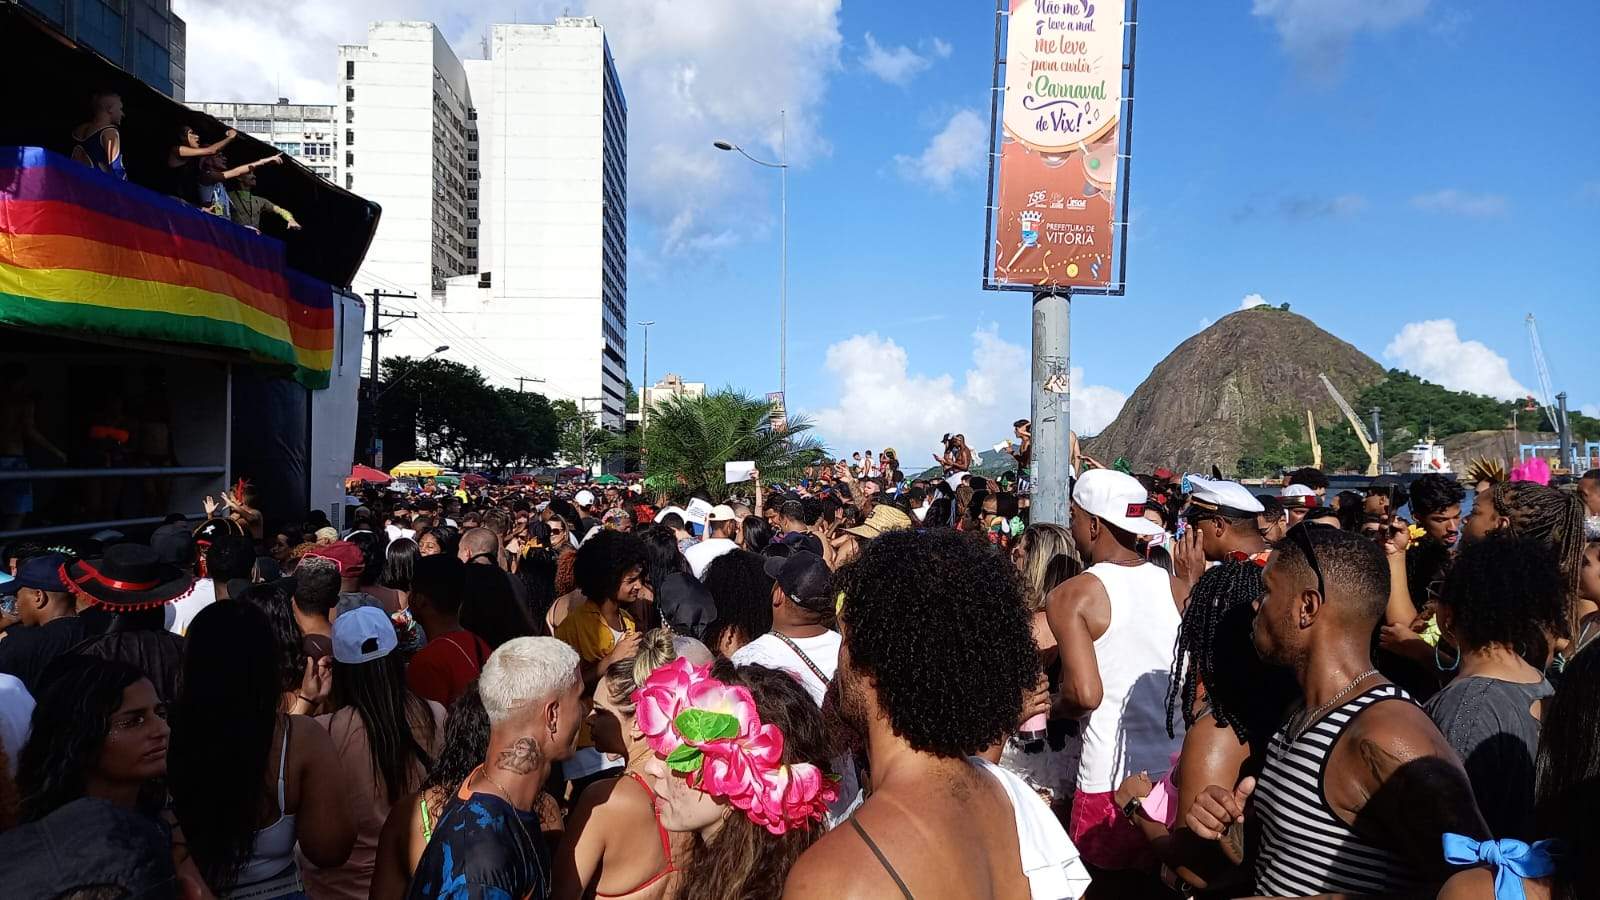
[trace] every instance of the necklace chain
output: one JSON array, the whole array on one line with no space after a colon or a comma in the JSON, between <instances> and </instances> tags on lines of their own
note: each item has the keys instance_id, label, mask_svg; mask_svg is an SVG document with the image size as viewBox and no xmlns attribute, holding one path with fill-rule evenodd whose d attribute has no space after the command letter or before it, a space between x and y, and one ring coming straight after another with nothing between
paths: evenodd
<instances>
[{"instance_id":1,"label":"necklace chain","mask_svg":"<svg viewBox=\"0 0 1600 900\"><path fill-rule=\"evenodd\" d=\"M1378 673L1378 669L1372 668L1358 675L1339 691L1328 701L1308 713L1302 712L1298 726L1291 719L1288 743L1292 744L1300 739L1319 716L1341 701L1346 696L1361 682L1367 678Z\"/></svg>"}]
</instances>

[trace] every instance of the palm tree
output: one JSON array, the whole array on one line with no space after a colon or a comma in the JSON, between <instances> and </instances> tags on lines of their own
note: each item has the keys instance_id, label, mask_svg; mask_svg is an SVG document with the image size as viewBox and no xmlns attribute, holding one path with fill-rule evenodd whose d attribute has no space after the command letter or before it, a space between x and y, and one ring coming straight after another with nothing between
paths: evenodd
<instances>
[{"instance_id":1,"label":"palm tree","mask_svg":"<svg viewBox=\"0 0 1600 900\"><path fill-rule=\"evenodd\" d=\"M773 404L726 388L701 397L673 396L651 405L643 440L644 475L653 482L673 481L694 493L719 503L731 493L724 479L724 463L731 461L754 461L766 483L796 480L806 466L826 459L826 450L817 439L808 434L812 426L805 418L789 418L785 430L772 428Z\"/></svg>"}]
</instances>

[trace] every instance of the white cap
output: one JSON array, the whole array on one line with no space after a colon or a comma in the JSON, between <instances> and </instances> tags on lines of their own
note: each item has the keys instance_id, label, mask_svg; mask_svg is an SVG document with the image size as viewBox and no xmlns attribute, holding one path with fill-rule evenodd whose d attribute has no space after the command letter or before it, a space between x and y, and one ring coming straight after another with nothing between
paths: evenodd
<instances>
[{"instance_id":1,"label":"white cap","mask_svg":"<svg viewBox=\"0 0 1600 900\"><path fill-rule=\"evenodd\" d=\"M729 506L725 504L720 504L713 507L708 514L708 521L716 522L719 521L734 521L737 517L733 509Z\"/></svg>"},{"instance_id":2,"label":"white cap","mask_svg":"<svg viewBox=\"0 0 1600 900\"><path fill-rule=\"evenodd\" d=\"M1242 485L1236 482L1218 479L1210 479L1195 475L1187 475L1185 480L1191 489L1190 505L1201 510L1231 517L1250 516L1264 511L1264 507L1256 497Z\"/></svg>"},{"instance_id":3,"label":"white cap","mask_svg":"<svg viewBox=\"0 0 1600 900\"><path fill-rule=\"evenodd\" d=\"M1280 498L1290 498L1315 496L1315 491L1309 486L1302 484L1294 484L1285 486L1279 494Z\"/></svg>"},{"instance_id":4,"label":"white cap","mask_svg":"<svg viewBox=\"0 0 1600 900\"><path fill-rule=\"evenodd\" d=\"M1083 510L1112 526L1139 536L1153 536L1163 532L1161 525L1144 518L1144 510L1148 502L1148 492L1138 480L1129 475L1113 469L1092 469L1079 477L1073 485L1071 501Z\"/></svg>"},{"instance_id":5,"label":"white cap","mask_svg":"<svg viewBox=\"0 0 1600 900\"><path fill-rule=\"evenodd\" d=\"M595 495L590 491L586 489L577 492L573 498L573 502L580 507L593 506L595 502Z\"/></svg>"},{"instance_id":6,"label":"white cap","mask_svg":"<svg viewBox=\"0 0 1600 900\"><path fill-rule=\"evenodd\" d=\"M396 648L398 642L394 625L382 609L369 606L361 606L336 615L332 630L333 655L336 661L346 664L361 664L386 656Z\"/></svg>"},{"instance_id":7,"label":"white cap","mask_svg":"<svg viewBox=\"0 0 1600 900\"><path fill-rule=\"evenodd\" d=\"M677 515L682 519L687 520L687 512L679 506L671 505L660 510L655 517L654 522L659 524L669 515Z\"/></svg>"}]
</instances>

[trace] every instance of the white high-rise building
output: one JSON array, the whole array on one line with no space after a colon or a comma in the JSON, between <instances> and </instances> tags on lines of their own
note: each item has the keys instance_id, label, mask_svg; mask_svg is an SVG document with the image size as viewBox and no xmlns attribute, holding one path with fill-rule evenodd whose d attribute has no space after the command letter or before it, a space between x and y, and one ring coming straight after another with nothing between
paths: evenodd
<instances>
[{"instance_id":1,"label":"white high-rise building","mask_svg":"<svg viewBox=\"0 0 1600 900\"><path fill-rule=\"evenodd\" d=\"M383 216L358 287L415 290L425 299L395 307L419 312L421 320L394 323L394 353L426 354L436 342L451 344L447 357L476 365L495 383L518 388L520 377L551 398L573 400L610 428L623 428L627 353L626 256L626 104L603 29L594 18L564 17L549 25L496 25L488 36L488 58L457 61L435 27L420 23L375 23L366 46L340 50L348 107L346 160L351 188L383 205ZM448 171L453 152L440 153L440 145L454 143L456 124L441 113L452 96L462 97L463 211L455 216L449 202L428 207L419 202L422 190L449 191L436 171L431 180L416 159L427 146L418 120L432 119L434 153ZM402 70L409 86L425 66L434 73L433 110L420 108L421 91L390 88ZM423 248L433 250L434 276L428 286L417 285ZM439 263L454 239L463 247L459 272ZM431 60L419 49L431 45Z\"/></svg>"},{"instance_id":2,"label":"white high-rise building","mask_svg":"<svg viewBox=\"0 0 1600 900\"><path fill-rule=\"evenodd\" d=\"M383 215L355 285L358 290L412 291L423 299L444 287L445 279L476 271L468 229L468 198L476 186L476 163L469 160L468 145L472 106L463 66L436 27L427 22L380 22L370 25L367 44L339 46L339 99L336 118L343 131L341 164L345 187L380 204Z\"/></svg>"},{"instance_id":3,"label":"white high-rise building","mask_svg":"<svg viewBox=\"0 0 1600 900\"><path fill-rule=\"evenodd\" d=\"M278 147L286 155L330 182L340 184L339 136L334 106L317 104L292 104L284 97L276 103L192 102L189 106L214 117L224 124Z\"/></svg>"}]
</instances>

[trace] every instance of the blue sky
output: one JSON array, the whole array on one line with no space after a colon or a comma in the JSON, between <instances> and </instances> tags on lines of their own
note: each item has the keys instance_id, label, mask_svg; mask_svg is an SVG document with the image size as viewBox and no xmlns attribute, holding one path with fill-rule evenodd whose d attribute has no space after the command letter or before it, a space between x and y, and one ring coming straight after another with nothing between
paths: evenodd
<instances>
[{"instance_id":1,"label":"blue sky","mask_svg":"<svg viewBox=\"0 0 1600 900\"><path fill-rule=\"evenodd\" d=\"M1516 383L1537 386L1522 317L1535 312L1556 382L1577 405L1600 403L1593 372L1600 211L1600 129L1593 92L1600 66L1588 42L1600 29L1596 6L1569 5L1570 17L1507 15L1503 4L1437 3L1390 27L1330 28L1329 42L1284 40L1271 16L1253 15L1247 3L1146 3L1140 22L1127 297L1082 299L1074 304L1072 361L1089 383L1128 394L1175 344L1254 294L1297 310L1389 366L1435 356L1428 374L1469 386L1492 388L1493 362L1426 337L1408 361L1384 353L1406 324L1449 318L1460 341L1478 341L1506 360ZM980 291L985 173L959 168L947 186L905 177L896 156L918 156L960 110L973 109L987 122L993 18L985 3L923 4L914 18L896 4L846 4L839 21L844 44L817 119L831 150L790 173L790 406L811 413L840 406L840 381L824 368L828 346L873 332L904 349L912 376L952 375L959 394L972 363L972 331L995 323L1002 341L1027 348L1027 296ZM776 389L777 231L770 227L709 258L651 258L629 287L632 314L661 323L652 330L651 369L761 391ZM927 63L903 84L889 83L862 65L868 32L881 47L907 47ZM841 427L827 415L831 440L898 440L867 422ZM989 430L1027 412L1023 406L982 412ZM906 440L980 425L952 420L915 430ZM1026 384L1000 393L1026 403ZM636 223L634 236L651 237L650 223ZM849 407L866 416L878 401ZM722 352L737 335L742 353ZM952 49L940 59L935 38Z\"/></svg>"},{"instance_id":2,"label":"blue sky","mask_svg":"<svg viewBox=\"0 0 1600 900\"><path fill-rule=\"evenodd\" d=\"M1508 397L1537 386L1522 317L1536 313L1555 382L1577 406L1600 412L1600 386L1592 374L1600 260L1600 105L1595 102L1600 4L1570 3L1535 12L1477 0L1144 0L1139 35L1127 297L1075 302L1071 364L1082 370L1074 417L1092 432L1173 346L1253 295L1302 313L1379 360L1449 385ZM278 89L310 103L332 97L334 43L360 41L370 18L432 18L467 57L487 21L545 21L567 9L596 15L606 27L630 103L630 318L652 321L650 370L760 393L777 389L778 179L709 144L723 136L769 158L776 153L779 108L790 110L789 394L791 410L814 416L824 437L839 450L892 445L915 459L944 431L964 431L978 447L998 442L1027 407L1028 298L980 290L993 10L988 0L892 4L834 0L487 0L466 10L444 0L356 0L244 15L224 0L185 0L175 6L189 19L191 96L260 98ZM630 373L642 381L643 332L631 331Z\"/></svg>"}]
</instances>

